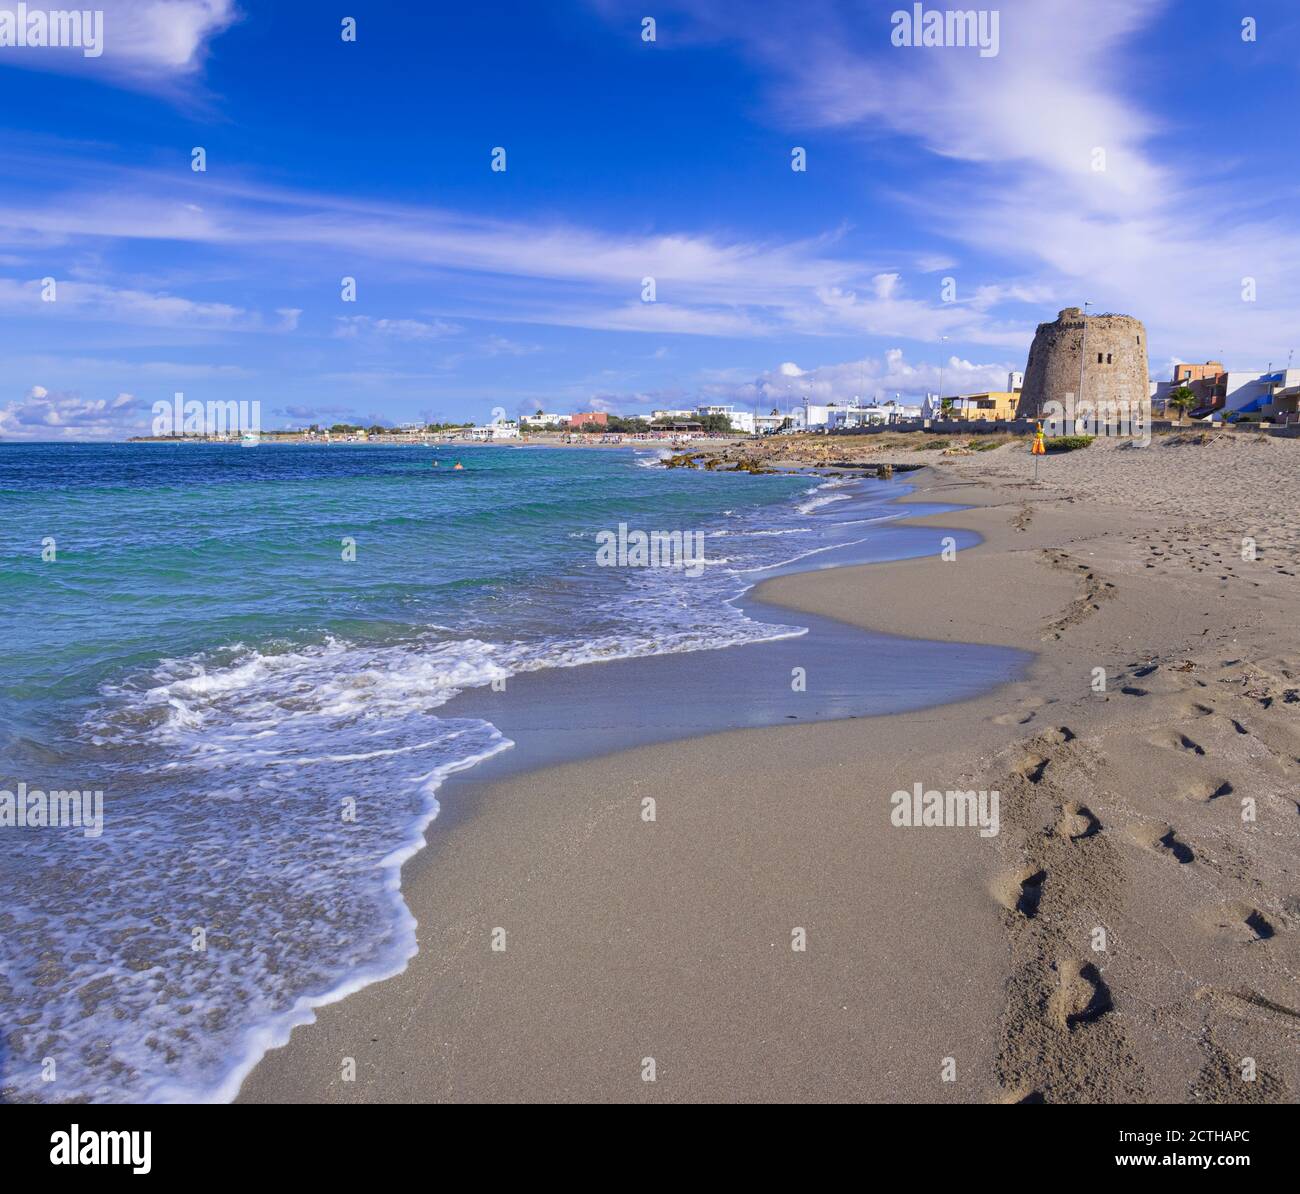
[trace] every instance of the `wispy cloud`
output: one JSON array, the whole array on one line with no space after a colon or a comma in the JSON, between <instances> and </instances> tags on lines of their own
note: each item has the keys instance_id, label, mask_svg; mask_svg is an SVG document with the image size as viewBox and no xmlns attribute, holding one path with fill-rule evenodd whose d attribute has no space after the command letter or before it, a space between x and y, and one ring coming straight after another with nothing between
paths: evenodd
<instances>
[{"instance_id":1,"label":"wispy cloud","mask_svg":"<svg viewBox=\"0 0 1300 1194\"><path fill-rule=\"evenodd\" d=\"M919 223L1020 275L1020 298L1050 307L1086 300L1144 318L1157 343L1193 356L1228 348L1258 359L1291 343L1300 299L1300 220L1260 217L1254 196L1206 156L1168 160L1154 147L1164 125L1137 97L1134 82L1149 77L1154 60L1136 53L1137 38L1170 9L1168 0L1002 0L1000 53L991 59L949 48L893 47L889 4L867 8L817 0L792 8L775 0L664 0L675 40L730 44L767 77L770 117L786 127L857 134L865 152L884 135L902 137L931 156L926 186L896 189L895 199ZM916 263L923 269L950 269L982 310L1016 297L1015 290L990 290L939 254L926 253ZM992 342L927 309L905 312L924 338L942 327L973 342ZM596 7L622 21L635 7L620 0L597 0ZM1242 300L1247 278L1255 280L1254 301ZM987 326L972 318L970 327L987 334Z\"/></svg>"},{"instance_id":2,"label":"wispy cloud","mask_svg":"<svg viewBox=\"0 0 1300 1194\"><path fill-rule=\"evenodd\" d=\"M41 205L0 204L0 242L26 246L34 235L73 249L83 242L133 244L171 241L207 245L237 256L256 272L283 260L302 270L305 250L315 262L336 262L336 275L319 281L334 297L344 269L365 293L367 262L439 282L446 291L466 277L492 283L480 301L475 287L454 286L457 317L488 318L602 330L747 338L785 332L809 335L875 334L933 340L944 334L979 343L1023 342L1030 328L1000 324L982 307L942 303L934 286L929 300L912 294L900 263L863 261L840 251L844 230L838 226L812 238L759 241L694 233L617 233L558 221L489 219L440 209L379 203L244 184L237 186L133 173L90 191L48 196ZM348 316L337 335L371 332L425 338L418 320ZM440 335L451 321L441 320L430 326Z\"/></svg>"},{"instance_id":3,"label":"wispy cloud","mask_svg":"<svg viewBox=\"0 0 1300 1194\"><path fill-rule=\"evenodd\" d=\"M151 327L180 327L200 330L250 331L293 331L302 312L295 308L279 308L274 318L225 303L198 301L174 295L116 288L98 283L36 279L0 278L0 309L42 318L74 317L79 320L91 320Z\"/></svg>"},{"instance_id":4,"label":"wispy cloud","mask_svg":"<svg viewBox=\"0 0 1300 1194\"><path fill-rule=\"evenodd\" d=\"M457 334L462 329L456 324L441 320L429 321L401 318L376 318L364 315L336 316L334 336L340 339L359 339L363 337L389 338L402 341L421 341L434 340Z\"/></svg>"},{"instance_id":5,"label":"wispy cloud","mask_svg":"<svg viewBox=\"0 0 1300 1194\"><path fill-rule=\"evenodd\" d=\"M88 58L81 49L40 46L12 46L4 48L4 63L34 70L84 74L118 84L153 90L167 90L199 73L211 41L240 19L234 0L96 0L86 11L102 13L102 52ZM19 6L12 0L0 0L0 12L16 12ZM50 8L77 8L81 6L51 4ZM27 7L33 10L44 7L33 1Z\"/></svg>"}]
</instances>

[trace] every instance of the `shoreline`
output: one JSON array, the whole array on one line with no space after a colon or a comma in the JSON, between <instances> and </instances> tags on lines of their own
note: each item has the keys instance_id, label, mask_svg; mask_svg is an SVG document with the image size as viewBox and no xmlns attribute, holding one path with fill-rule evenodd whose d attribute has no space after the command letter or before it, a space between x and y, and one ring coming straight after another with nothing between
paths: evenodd
<instances>
[{"instance_id":1,"label":"shoreline","mask_svg":"<svg viewBox=\"0 0 1300 1194\"><path fill-rule=\"evenodd\" d=\"M930 471L913 499L938 494L974 507L930 516L985 538L951 562L928 558L819 571L766 580L752 597L889 634L1039 648L1029 677L968 701L884 717L732 731L565 764L478 786L451 850L432 843L408 865L402 889L420 925L421 948L403 973L328 1007L252 1071L240 1101L463 1099L1003 1101L1227 1101L1286 1098L1298 1083L1280 975L1296 962L1287 901L1294 873L1272 855L1232 868L1221 799L1143 795L1107 776L1108 754L1123 755L1124 774L1156 789L1186 748L1168 744L1205 662L1172 672L1179 653L1205 655L1205 635L1152 621L1143 606L1187 582L1135 573L1126 536L1153 532L1162 520L1111 507L1085 513L1016 483L987 485ZM916 780L939 787L1002 787L1004 830L993 849L948 830L898 830L864 814ZM1283 726L1267 725L1271 758L1233 760L1282 778L1294 767ZM1269 835L1294 833L1279 782L1258 797ZM1246 722L1202 703L1204 730L1253 738ZM1249 1084L1232 1080L1231 1053L1251 1048L1264 1078ZM1116 671L1115 686L1100 697L1079 679L1089 661ZM637 821L635 803L648 793L671 815L647 828ZM1168 691L1120 682L1121 674L1153 667ZM1100 957L1086 945L1100 920L1117 940ZM661 1074L651 1085L637 1068L659 1041ZM807 926L809 951L794 955L781 935ZM508 950L491 954L486 935L507 922ZM340 1081L340 1057L357 1058L357 1081ZM939 1062L954 1056L959 1080L940 1083ZM1153 722L1127 745L1134 713ZM1187 900L1208 884L1226 899ZM1195 855L1182 863L1170 840Z\"/></svg>"}]
</instances>

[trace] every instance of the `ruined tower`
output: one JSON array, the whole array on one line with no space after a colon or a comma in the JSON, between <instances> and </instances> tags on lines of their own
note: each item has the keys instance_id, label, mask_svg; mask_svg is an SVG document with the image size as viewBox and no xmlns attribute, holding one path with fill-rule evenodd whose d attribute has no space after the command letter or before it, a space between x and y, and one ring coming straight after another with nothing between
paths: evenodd
<instances>
[{"instance_id":1,"label":"ruined tower","mask_svg":"<svg viewBox=\"0 0 1300 1194\"><path fill-rule=\"evenodd\" d=\"M1085 315L1081 309L1072 307L1060 311L1058 320L1038 325L1027 362L1024 384L1016 410L1019 417L1038 418L1047 402L1064 403L1071 394L1079 410L1117 404L1130 410L1141 409L1149 399L1146 335L1143 323L1132 316L1113 314Z\"/></svg>"}]
</instances>

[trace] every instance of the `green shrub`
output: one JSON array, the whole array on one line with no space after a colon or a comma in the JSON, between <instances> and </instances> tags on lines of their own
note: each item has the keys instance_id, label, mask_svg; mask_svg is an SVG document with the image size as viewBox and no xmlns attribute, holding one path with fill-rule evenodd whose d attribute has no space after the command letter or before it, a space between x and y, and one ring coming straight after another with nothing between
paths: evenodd
<instances>
[{"instance_id":1,"label":"green shrub","mask_svg":"<svg viewBox=\"0 0 1300 1194\"><path fill-rule=\"evenodd\" d=\"M1049 437L1045 439L1045 447L1048 452L1067 452L1085 448L1092 443L1095 437L1090 435L1073 435L1053 438Z\"/></svg>"}]
</instances>

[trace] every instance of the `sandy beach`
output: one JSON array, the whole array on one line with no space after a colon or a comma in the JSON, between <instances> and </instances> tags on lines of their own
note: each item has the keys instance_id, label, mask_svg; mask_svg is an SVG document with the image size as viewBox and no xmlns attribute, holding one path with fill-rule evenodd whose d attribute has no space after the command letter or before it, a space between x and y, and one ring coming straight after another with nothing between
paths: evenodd
<instances>
[{"instance_id":1,"label":"sandy beach","mask_svg":"<svg viewBox=\"0 0 1300 1194\"><path fill-rule=\"evenodd\" d=\"M1100 440L1082 452L1044 458L1037 486L1023 442L965 456L928 453L910 498L969 506L921 521L980 535L982 543L956 554L777 577L754 592L759 601L891 635L1034 651L1026 676L973 699L886 716L736 730L663 742L500 777L470 771L439 794L445 809L403 874L403 894L419 925L419 951L403 973L326 1007L253 1070L239 1096L245 1102L505 1101L1290 1102L1300 1093L1300 761L1296 479L1300 441L1191 434L1157 437L1146 450ZM1002 831L891 825L890 795L919 783L925 788L999 791ZM915 464L921 454L878 447L873 458ZM861 677L864 688L891 685L885 672ZM599 686L601 664L577 670Z\"/></svg>"}]
</instances>

